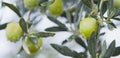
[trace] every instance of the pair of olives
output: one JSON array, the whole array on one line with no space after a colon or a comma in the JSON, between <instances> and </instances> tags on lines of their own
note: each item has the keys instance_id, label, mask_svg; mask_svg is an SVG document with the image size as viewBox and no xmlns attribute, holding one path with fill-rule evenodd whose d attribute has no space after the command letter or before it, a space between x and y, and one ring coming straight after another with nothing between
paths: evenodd
<instances>
[{"instance_id":1,"label":"pair of olives","mask_svg":"<svg viewBox=\"0 0 120 58\"><path fill-rule=\"evenodd\" d=\"M6 27L6 35L8 40L12 42L16 42L19 41L23 34L23 31L18 22L12 22L7 24L7 27ZM25 49L25 51L27 51L28 54L34 53L37 52L40 48L42 46L42 38L38 38L38 43L36 45L31 42L29 37L24 38L25 40L23 41L24 44L23 45L24 46L23 48ZM26 46L26 48L24 48ZM26 45L24 46L24 45ZM34 39L34 38L33 38Z\"/></svg>"},{"instance_id":2,"label":"pair of olives","mask_svg":"<svg viewBox=\"0 0 120 58\"><path fill-rule=\"evenodd\" d=\"M57 17L61 15L63 11L63 1L61 0L54 0L54 2L48 6L49 13L52 15ZM26 8L31 9L33 9L38 6L38 5L40 1L41 0L24 0L24 6L25 4Z\"/></svg>"}]
</instances>

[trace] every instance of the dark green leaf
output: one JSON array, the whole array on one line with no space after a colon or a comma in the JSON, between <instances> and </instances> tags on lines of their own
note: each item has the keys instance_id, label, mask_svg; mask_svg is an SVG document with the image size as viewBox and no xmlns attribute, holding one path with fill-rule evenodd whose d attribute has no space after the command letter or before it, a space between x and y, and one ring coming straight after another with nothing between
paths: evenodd
<instances>
[{"instance_id":1,"label":"dark green leaf","mask_svg":"<svg viewBox=\"0 0 120 58\"><path fill-rule=\"evenodd\" d=\"M98 35L102 36L105 35L105 32L101 33Z\"/></svg>"},{"instance_id":2,"label":"dark green leaf","mask_svg":"<svg viewBox=\"0 0 120 58\"><path fill-rule=\"evenodd\" d=\"M67 18L69 23L73 23L72 22L73 17L72 19L72 13L69 12L71 11L66 11L65 14L66 18Z\"/></svg>"},{"instance_id":3,"label":"dark green leaf","mask_svg":"<svg viewBox=\"0 0 120 58\"><path fill-rule=\"evenodd\" d=\"M32 43L36 45L37 43L38 45L38 37L36 36L32 36L34 37L29 37L29 39Z\"/></svg>"},{"instance_id":4,"label":"dark green leaf","mask_svg":"<svg viewBox=\"0 0 120 58\"><path fill-rule=\"evenodd\" d=\"M1 24L0 26L0 30L5 29L8 23L4 23L6 24Z\"/></svg>"},{"instance_id":5,"label":"dark green leaf","mask_svg":"<svg viewBox=\"0 0 120 58\"><path fill-rule=\"evenodd\" d=\"M108 16L110 14L113 9L113 0L108 0Z\"/></svg>"},{"instance_id":6,"label":"dark green leaf","mask_svg":"<svg viewBox=\"0 0 120 58\"><path fill-rule=\"evenodd\" d=\"M44 30L48 31L52 31L54 32L63 31L67 31L67 29L66 28L58 27L51 27Z\"/></svg>"},{"instance_id":7,"label":"dark green leaf","mask_svg":"<svg viewBox=\"0 0 120 58\"><path fill-rule=\"evenodd\" d=\"M68 42L68 40L64 40L62 43L62 45Z\"/></svg>"},{"instance_id":8,"label":"dark green leaf","mask_svg":"<svg viewBox=\"0 0 120 58\"><path fill-rule=\"evenodd\" d=\"M100 16L103 17L104 13L107 11L107 7L108 1L101 0L99 7L100 12Z\"/></svg>"},{"instance_id":9,"label":"dark green leaf","mask_svg":"<svg viewBox=\"0 0 120 58\"><path fill-rule=\"evenodd\" d=\"M75 22L74 20L74 22L75 24L78 20L80 15L79 14L83 5L80 1L78 5L77 5L74 17Z\"/></svg>"},{"instance_id":10,"label":"dark green leaf","mask_svg":"<svg viewBox=\"0 0 120 58\"><path fill-rule=\"evenodd\" d=\"M28 27L29 29L32 25L32 23L31 22L26 22L28 23Z\"/></svg>"},{"instance_id":11,"label":"dark green leaf","mask_svg":"<svg viewBox=\"0 0 120 58\"><path fill-rule=\"evenodd\" d=\"M78 52L73 51L67 47L65 46L54 44L52 44L50 45L60 53L66 56L70 56L73 57L78 54L76 53Z\"/></svg>"},{"instance_id":12,"label":"dark green leaf","mask_svg":"<svg viewBox=\"0 0 120 58\"><path fill-rule=\"evenodd\" d=\"M120 9L117 9L115 14L114 17L119 16L120 14Z\"/></svg>"},{"instance_id":13,"label":"dark green leaf","mask_svg":"<svg viewBox=\"0 0 120 58\"><path fill-rule=\"evenodd\" d=\"M102 57L105 55L107 48L106 41L104 41L102 47L101 46L102 50L101 53L100 58L104 58Z\"/></svg>"},{"instance_id":14,"label":"dark green leaf","mask_svg":"<svg viewBox=\"0 0 120 58\"><path fill-rule=\"evenodd\" d=\"M87 58L87 53L80 52L80 53L75 56L74 58Z\"/></svg>"},{"instance_id":15,"label":"dark green leaf","mask_svg":"<svg viewBox=\"0 0 120 58\"><path fill-rule=\"evenodd\" d=\"M110 13L108 15L107 20L110 20L113 16L114 18L115 13L116 15L117 9L113 8L115 9L112 9Z\"/></svg>"},{"instance_id":16,"label":"dark green leaf","mask_svg":"<svg viewBox=\"0 0 120 58\"><path fill-rule=\"evenodd\" d=\"M6 3L7 2L2 2L2 4L7 6L12 10L20 17L22 17L18 9L12 4Z\"/></svg>"},{"instance_id":17,"label":"dark green leaf","mask_svg":"<svg viewBox=\"0 0 120 58\"><path fill-rule=\"evenodd\" d=\"M82 0L83 3L90 8L92 8L92 5L90 0Z\"/></svg>"},{"instance_id":18,"label":"dark green leaf","mask_svg":"<svg viewBox=\"0 0 120 58\"><path fill-rule=\"evenodd\" d=\"M113 52L112 56L116 56L120 55L120 47L116 47L114 52Z\"/></svg>"},{"instance_id":19,"label":"dark green leaf","mask_svg":"<svg viewBox=\"0 0 120 58\"><path fill-rule=\"evenodd\" d=\"M64 44L68 42L71 42L74 38L75 40L75 35L71 35L68 39L63 41L62 44Z\"/></svg>"},{"instance_id":20,"label":"dark green leaf","mask_svg":"<svg viewBox=\"0 0 120 58\"><path fill-rule=\"evenodd\" d=\"M22 46L17 54L19 54L24 50Z\"/></svg>"},{"instance_id":21,"label":"dark green leaf","mask_svg":"<svg viewBox=\"0 0 120 58\"><path fill-rule=\"evenodd\" d=\"M99 4L100 2L100 0L94 0L95 5L96 4Z\"/></svg>"},{"instance_id":22,"label":"dark green leaf","mask_svg":"<svg viewBox=\"0 0 120 58\"><path fill-rule=\"evenodd\" d=\"M48 19L55 23L59 26L63 28L66 28L66 26L62 23L56 19L52 17L48 16Z\"/></svg>"},{"instance_id":23,"label":"dark green leaf","mask_svg":"<svg viewBox=\"0 0 120 58\"><path fill-rule=\"evenodd\" d=\"M107 25L110 30L114 30L112 29L117 28L115 24L111 22L107 24Z\"/></svg>"},{"instance_id":24,"label":"dark green leaf","mask_svg":"<svg viewBox=\"0 0 120 58\"><path fill-rule=\"evenodd\" d=\"M37 32L39 33L34 33L34 35L36 35L38 37L45 37L54 36L56 34L54 33L43 32Z\"/></svg>"},{"instance_id":25,"label":"dark green leaf","mask_svg":"<svg viewBox=\"0 0 120 58\"><path fill-rule=\"evenodd\" d=\"M90 55L91 53L92 58L96 58L96 48L97 40L95 34L96 33L92 33L90 38L87 42L88 44L88 48Z\"/></svg>"},{"instance_id":26,"label":"dark green leaf","mask_svg":"<svg viewBox=\"0 0 120 58\"><path fill-rule=\"evenodd\" d=\"M69 42L73 41L72 40L76 38L76 36L75 35L71 35L68 39Z\"/></svg>"},{"instance_id":27,"label":"dark green leaf","mask_svg":"<svg viewBox=\"0 0 120 58\"><path fill-rule=\"evenodd\" d=\"M80 37L76 36L75 41L80 45L86 49L87 49L87 47L85 43Z\"/></svg>"},{"instance_id":28,"label":"dark green leaf","mask_svg":"<svg viewBox=\"0 0 120 58\"><path fill-rule=\"evenodd\" d=\"M22 29L25 33L28 33L27 29L27 25L24 19L22 18L21 17L19 23Z\"/></svg>"},{"instance_id":29,"label":"dark green leaf","mask_svg":"<svg viewBox=\"0 0 120 58\"><path fill-rule=\"evenodd\" d=\"M112 55L115 50L115 40L113 41L112 42L108 48L106 52L103 57L104 58L110 58L111 55L112 57Z\"/></svg>"},{"instance_id":30,"label":"dark green leaf","mask_svg":"<svg viewBox=\"0 0 120 58\"><path fill-rule=\"evenodd\" d=\"M120 21L120 18L114 18L112 19Z\"/></svg>"}]
</instances>

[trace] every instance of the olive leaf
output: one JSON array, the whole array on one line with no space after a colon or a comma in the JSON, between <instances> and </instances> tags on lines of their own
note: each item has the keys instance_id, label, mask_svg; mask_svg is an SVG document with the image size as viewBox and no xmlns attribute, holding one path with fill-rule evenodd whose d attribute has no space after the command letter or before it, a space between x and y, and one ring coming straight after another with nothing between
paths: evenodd
<instances>
[{"instance_id":1,"label":"olive leaf","mask_svg":"<svg viewBox=\"0 0 120 58\"><path fill-rule=\"evenodd\" d=\"M113 0L108 0L110 1L106 0L108 1L108 16L110 14L113 9Z\"/></svg>"},{"instance_id":2,"label":"olive leaf","mask_svg":"<svg viewBox=\"0 0 120 58\"><path fill-rule=\"evenodd\" d=\"M92 8L92 3L91 5L90 0L82 0L83 3L90 8Z\"/></svg>"},{"instance_id":3,"label":"olive leaf","mask_svg":"<svg viewBox=\"0 0 120 58\"><path fill-rule=\"evenodd\" d=\"M5 23L3 24L0 25L0 30L5 29L8 23Z\"/></svg>"},{"instance_id":4,"label":"olive leaf","mask_svg":"<svg viewBox=\"0 0 120 58\"><path fill-rule=\"evenodd\" d=\"M34 45L38 44L38 39L40 39L36 36L32 37L29 37L29 39Z\"/></svg>"},{"instance_id":5,"label":"olive leaf","mask_svg":"<svg viewBox=\"0 0 120 58\"><path fill-rule=\"evenodd\" d=\"M120 55L120 47L116 47L114 52L113 52L112 56L116 56Z\"/></svg>"},{"instance_id":6,"label":"olive leaf","mask_svg":"<svg viewBox=\"0 0 120 58\"><path fill-rule=\"evenodd\" d=\"M99 5L100 15L102 18L104 14L107 10L108 1L102 0L101 0Z\"/></svg>"},{"instance_id":7,"label":"olive leaf","mask_svg":"<svg viewBox=\"0 0 120 58\"><path fill-rule=\"evenodd\" d=\"M120 18L111 18L118 21L120 21Z\"/></svg>"},{"instance_id":8,"label":"olive leaf","mask_svg":"<svg viewBox=\"0 0 120 58\"><path fill-rule=\"evenodd\" d=\"M28 33L27 29L27 25L24 19L22 18L21 17L19 23L22 29L25 33Z\"/></svg>"},{"instance_id":9,"label":"olive leaf","mask_svg":"<svg viewBox=\"0 0 120 58\"><path fill-rule=\"evenodd\" d=\"M37 32L39 33L34 33L32 34L38 37L48 37L56 35L54 34L56 33L52 33L44 32Z\"/></svg>"},{"instance_id":10,"label":"olive leaf","mask_svg":"<svg viewBox=\"0 0 120 58\"><path fill-rule=\"evenodd\" d=\"M22 17L18 9L12 4L6 3L7 2L2 2L2 5L6 5L7 6L12 10L20 17Z\"/></svg>"},{"instance_id":11,"label":"olive leaf","mask_svg":"<svg viewBox=\"0 0 120 58\"><path fill-rule=\"evenodd\" d=\"M63 28L66 28L66 26L62 23L56 19L52 17L48 16L48 19L53 22L55 23L59 26Z\"/></svg>"},{"instance_id":12,"label":"olive leaf","mask_svg":"<svg viewBox=\"0 0 120 58\"><path fill-rule=\"evenodd\" d=\"M107 25L109 29L110 30L114 30L112 29L117 28L115 24L110 21L109 20L109 24L108 22Z\"/></svg>"},{"instance_id":13,"label":"olive leaf","mask_svg":"<svg viewBox=\"0 0 120 58\"><path fill-rule=\"evenodd\" d=\"M82 52L78 53L75 57L72 58L87 58L87 56L86 52Z\"/></svg>"},{"instance_id":14,"label":"olive leaf","mask_svg":"<svg viewBox=\"0 0 120 58\"><path fill-rule=\"evenodd\" d=\"M104 54L105 55L107 48L106 41L104 41L102 47L101 55L98 57L103 58Z\"/></svg>"},{"instance_id":15,"label":"olive leaf","mask_svg":"<svg viewBox=\"0 0 120 58\"><path fill-rule=\"evenodd\" d=\"M19 54L24 50L22 46L17 54Z\"/></svg>"},{"instance_id":16,"label":"olive leaf","mask_svg":"<svg viewBox=\"0 0 120 58\"><path fill-rule=\"evenodd\" d=\"M90 53L92 58L96 58L96 47L97 41L94 31L91 35L90 39L87 40L89 53Z\"/></svg>"},{"instance_id":17,"label":"olive leaf","mask_svg":"<svg viewBox=\"0 0 120 58\"><path fill-rule=\"evenodd\" d=\"M114 50L115 52L115 40L113 41L112 42L109 46L106 52L103 57L104 58L110 58L111 55L112 57Z\"/></svg>"},{"instance_id":18,"label":"olive leaf","mask_svg":"<svg viewBox=\"0 0 120 58\"><path fill-rule=\"evenodd\" d=\"M47 31L51 31L55 32L62 31L67 31L67 29L66 28L58 27L51 27L44 30Z\"/></svg>"},{"instance_id":19,"label":"olive leaf","mask_svg":"<svg viewBox=\"0 0 120 58\"><path fill-rule=\"evenodd\" d=\"M87 47L85 43L81 38L77 36L75 39L76 42L87 50Z\"/></svg>"},{"instance_id":20,"label":"olive leaf","mask_svg":"<svg viewBox=\"0 0 120 58\"><path fill-rule=\"evenodd\" d=\"M113 16L114 18L115 13L116 15L117 9L113 8L115 9L112 9L110 13L108 15L107 20L110 20Z\"/></svg>"},{"instance_id":21,"label":"olive leaf","mask_svg":"<svg viewBox=\"0 0 120 58\"><path fill-rule=\"evenodd\" d=\"M60 45L56 44L52 44L50 45L60 53L66 56L76 57L74 56L77 55L77 52L74 51L65 46Z\"/></svg>"},{"instance_id":22,"label":"olive leaf","mask_svg":"<svg viewBox=\"0 0 120 58\"><path fill-rule=\"evenodd\" d=\"M112 17L116 17L120 15L120 9L116 9L116 12L114 16Z\"/></svg>"}]
</instances>

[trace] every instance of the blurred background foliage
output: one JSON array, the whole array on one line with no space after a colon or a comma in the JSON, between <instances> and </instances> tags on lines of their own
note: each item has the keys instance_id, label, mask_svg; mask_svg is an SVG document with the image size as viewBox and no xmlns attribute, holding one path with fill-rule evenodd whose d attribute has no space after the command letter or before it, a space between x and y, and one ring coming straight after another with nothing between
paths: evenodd
<instances>
[{"instance_id":1,"label":"blurred background foliage","mask_svg":"<svg viewBox=\"0 0 120 58\"><path fill-rule=\"evenodd\" d=\"M110 58L111 56L115 56L120 54L120 46L116 47L115 43L118 42L119 42L119 40L115 42L115 40L108 41L107 45L106 43L105 38L107 32L106 29L113 30L118 27L120 27L116 24L120 24L117 22L120 20L119 17L120 13L119 10L113 9L113 0L67 0L63 0L64 4L64 12L59 17L55 18L50 16L47 12L46 5L50 2L46 2L49 0L41 0L41 1L38 8L32 11L30 18L30 22L32 22L32 24L30 32L40 32L36 36L39 34L41 38L42 36L43 38L43 43L42 47L37 53L29 55L25 51L21 49L22 44L21 41L23 40L21 40L16 43L12 43L11 45L14 46L9 49L10 48L5 48L5 50L11 50L7 53L1 53L0 57L5 58L72 58L70 57L77 58L88 58L92 57L93 58L97 57L106 58ZM29 14L29 10L24 6L23 0L16 0L12 1L4 0L0 0L1 8L0 15L0 26L1 32L4 32L4 36L3 38L10 46L10 42L4 39L6 38L5 34L5 30L6 26L9 22L15 21L19 21L19 22L26 33L28 33L27 32L24 25L27 20ZM91 35L91 39L87 41L88 40L83 39L81 35L79 33L79 24L81 20L82 19L86 17L89 16L96 18L101 21L102 20L107 20L102 24L101 22L100 29L101 29L99 33L98 32L99 39L96 39L94 33ZM93 4L90 2L92 1L96 4L95 5L93 8ZM53 32L49 34L45 32ZM109 34L106 38L110 38ZM101 30L105 28L105 30L101 31ZM114 53L114 49L115 51L117 53ZM9 55L9 57L8 57L5 55ZM14 51L13 53L10 52ZM107 26L108 28L108 29L106 28ZM110 19L115 19L113 20ZM87 52L89 51L90 53ZM11 14L10 12L11 10ZM20 18L20 22L19 20ZM102 37L103 39L101 39ZM9 45L8 47L10 47ZM3 50L2 52L4 52ZM14 50L15 48L15 51ZM93 56L90 56L91 55Z\"/></svg>"}]
</instances>

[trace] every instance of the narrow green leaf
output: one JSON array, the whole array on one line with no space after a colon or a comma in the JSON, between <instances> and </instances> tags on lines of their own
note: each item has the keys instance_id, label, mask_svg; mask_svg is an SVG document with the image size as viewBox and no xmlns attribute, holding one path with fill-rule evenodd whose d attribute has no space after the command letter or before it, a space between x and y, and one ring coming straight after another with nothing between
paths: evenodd
<instances>
[{"instance_id":1,"label":"narrow green leaf","mask_svg":"<svg viewBox=\"0 0 120 58\"><path fill-rule=\"evenodd\" d=\"M120 9L116 9L116 12L114 16L113 17L119 16L120 14Z\"/></svg>"},{"instance_id":2,"label":"narrow green leaf","mask_svg":"<svg viewBox=\"0 0 120 58\"><path fill-rule=\"evenodd\" d=\"M120 18L111 18L118 21L120 21Z\"/></svg>"},{"instance_id":3,"label":"narrow green leaf","mask_svg":"<svg viewBox=\"0 0 120 58\"><path fill-rule=\"evenodd\" d=\"M90 8L92 8L92 4L90 2L92 1L88 0L82 0L83 3Z\"/></svg>"},{"instance_id":4,"label":"narrow green leaf","mask_svg":"<svg viewBox=\"0 0 120 58\"><path fill-rule=\"evenodd\" d=\"M19 54L24 50L22 46L17 54Z\"/></svg>"},{"instance_id":5,"label":"narrow green leaf","mask_svg":"<svg viewBox=\"0 0 120 58\"><path fill-rule=\"evenodd\" d=\"M107 23L107 25L109 29L110 30L114 30L112 29L117 28L115 24L111 22L109 23Z\"/></svg>"},{"instance_id":6,"label":"narrow green leaf","mask_svg":"<svg viewBox=\"0 0 120 58\"><path fill-rule=\"evenodd\" d=\"M37 32L39 33L34 33L34 35L36 35L38 37L47 37L54 36L56 34L54 33L43 32Z\"/></svg>"},{"instance_id":7,"label":"narrow green leaf","mask_svg":"<svg viewBox=\"0 0 120 58\"><path fill-rule=\"evenodd\" d=\"M52 17L48 16L48 19L55 23L59 26L63 28L66 28L66 26L62 23L56 19Z\"/></svg>"},{"instance_id":8,"label":"narrow green leaf","mask_svg":"<svg viewBox=\"0 0 120 58\"><path fill-rule=\"evenodd\" d=\"M7 6L12 10L20 17L22 17L18 9L12 4L6 3L7 2L2 2L2 4Z\"/></svg>"},{"instance_id":9,"label":"narrow green leaf","mask_svg":"<svg viewBox=\"0 0 120 58\"><path fill-rule=\"evenodd\" d=\"M66 44L68 41L69 40L64 40L62 43L62 45Z\"/></svg>"},{"instance_id":10,"label":"narrow green leaf","mask_svg":"<svg viewBox=\"0 0 120 58\"><path fill-rule=\"evenodd\" d=\"M4 23L6 24L1 24L0 26L0 30L5 29L8 23Z\"/></svg>"},{"instance_id":11,"label":"narrow green leaf","mask_svg":"<svg viewBox=\"0 0 120 58\"><path fill-rule=\"evenodd\" d=\"M54 44L52 44L50 45L60 53L66 56L70 56L73 57L78 53L74 51L65 46Z\"/></svg>"},{"instance_id":12,"label":"narrow green leaf","mask_svg":"<svg viewBox=\"0 0 120 58\"><path fill-rule=\"evenodd\" d=\"M96 48L97 40L95 34L96 33L92 33L90 38L87 42L88 44L88 48L90 55L91 53L92 58L96 58Z\"/></svg>"},{"instance_id":13,"label":"narrow green leaf","mask_svg":"<svg viewBox=\"0 0 120 58\"><path fill-rule=\"evenodd\" d=\"M115 40L113 41L112 42L109 46L106 52L103 57L104 58L110 58L111 55L112 57L112 55L115 50Z\"/></svg>"},{"instance_id":14,"label":"narrow green leaf","mask_svg":"<svg viewBox=\"0 0 120 58\"><path fill-rule=\"evenodd\" d=\"M80 15L79 14L82 8L83 4L81 1L80 1L78 5L77 4L75 13L74 17L74 21L75 19L74 23L78 22L79 17Z\"/></svg>"},{"instance_id":15,"label":"narrow green leaf","mask_svg":"<svg viewBox=\"0 0 120 58\"><path fill-rule=\"evenodd\" d=\"M85 43L81 38L77 36L75 39L76 42L87 50L87 47Z\"/></svg>"},{"instance_id":16,"label":"narrow green leaf","mask_svg":"<svg viewBox=\"0 0 120 58\"><path fill-rule=\"evenodd\" d=\"M74 57L75 58L87 58L87 53L83 52L81 52Z\"/></svg>"},{"instance_id":17,"label":"narrow green leaf","mask_svg":"<svg viewBox=\"0 0 120 58\"><path fill-rule=\"evenodd\" d=\"M94 0L95 5L96 4L99 4L100 2L100 0Z\"/></svg>"},{"instance_id":18,"label":"narrow green leaf","mask_svg":"<svg viewBox=\"0 0 120 58\"><path fill-rule=\"evenodd\" d=\"M107 48L106 41L104 41L102 47L102 51L100 57L101 58L103 58L104 54L105 55Z\"/></svg>"},{"instance_id":19,"label":"narrow green leaf","mask_svg":"<svg viewBox=\"0 0 120 58\"><path fill-rule=\"evenodd\" d=\"M75 35L71 35L70 37L62 42L62 45L68 42L71 42L74 38L75 40Z\"/></svg>"},{"instance_id":20,"label":"narrow green leaf","mask_svg":"<svg viewBox=\"0 0 120 58\"><path fill-rule=\"evenodd\" d=\"M50 31L54 32L63 31L67 31L67 29L66 28L58 27L51 27L44 30L46 31Z\"/></svg>"},{"instance_id":21,"label":"narrow green leaf","mask_svg":"<svg viewBox=\"0 0 120 58\"><path fill-rule=\"evenodd\" d=\"M110 13L108 15L107 20L110 20L113 16L114 18L115 13L116 15L117 9L113 8L115 9L112 9Z\"/></svg>"},{"instance_id":22,"label":"narrow green leaf","mask_svg":"<svg viewBox=\"0 0 120 58\"><path fill-rule=\"evenodd\" d=\"M101 0L100 3L99 8L100 12L100 16L103 17L104 14L107 10L108 1Z\"/></svg>"},{"instance_id":23,"label":"narrow green leaf","mask_svg":"<svg viewBox=\"0 0 120 58\"><path fill-rule=\"evenodd\" d=\"M120 47L116 47L114 52L113 52L112 56L116 56L120 55Z\"/></svg>"},{"instance_id":24,"label":"narrow green leaf","mask_svg":"<svg viewBox=\"0 0 120 58\"><path fill-rule=\"evenodd\" d=\"M106 34L105 32L101 33L100 32L99 36L102 36Z\"/></svg>"},{"instance_id":25,"label":"narrow green leaf","mask_svg":"<svg viewBox=\"0 0 120 58\"><path fill-rule=\"evenodd\" d=\"M24 19L22 18L21 17L19 23L22 29L25 33L28 33L27 29L27 25Z\"/></svg>"},{"instance_id":26,"label":"narrow green leaf","mask_svg":"<svg viewBox=\"0 0 120 58\"><path fill-rule=\"evenodd\" d=\"M108 16L110 14L113 9L113 0L107 0L108 2Z\"/></svg>"},{"instance_id":27,"label":"narrow green leaf","mask_svg":"<svg viewBox=\"0 0 120 58\"><path fill-rule=\"evenodd\" d=\"M29 39L34 45L38 44L38 37L36 36L32 36L34 37L29 37Z\"/></svg>"}]
</instances>

